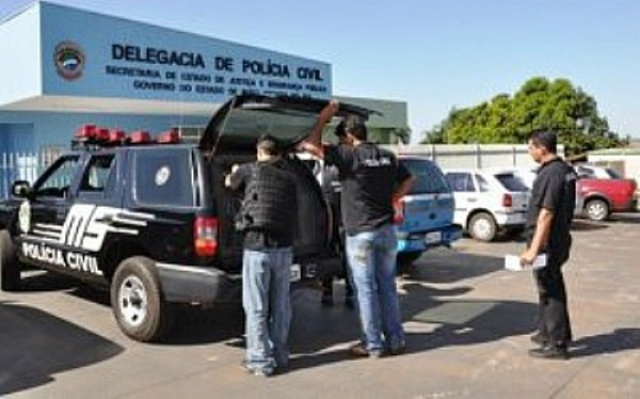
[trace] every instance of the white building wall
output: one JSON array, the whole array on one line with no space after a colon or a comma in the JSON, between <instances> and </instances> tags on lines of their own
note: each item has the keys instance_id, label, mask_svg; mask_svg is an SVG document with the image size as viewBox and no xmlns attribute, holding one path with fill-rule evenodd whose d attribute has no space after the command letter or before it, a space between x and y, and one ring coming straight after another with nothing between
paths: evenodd
<instances>
[{"instance_id":1,"label":"white building wall","mask_svg":"<svg viewBox=\"0 0 640 399\"><path fill-rule=\"evenodd\" d=\"M639 182L640 182L640 154L632 155L626 155L622 154L616 155L599 155L589 154L588 157L589 162L599 165L610 166L614 166L615 170L615 164L620 163L624 164L624 174L626 178L632 178Z\"/></svg>"},{"instance_id":2,"label":"white building wall","mask_svg":"<svg viewBox=\"0 0 640 399\"><path fill-rule=\"evenodd\" d=\"M42 70L40 44L41 27L39 10L40 4L36 3L22 12L5 21L0 24L0 52L4 60L0 65L0 106L16 100L38 96L42 94Z\"/></svg>"}]
</instances>

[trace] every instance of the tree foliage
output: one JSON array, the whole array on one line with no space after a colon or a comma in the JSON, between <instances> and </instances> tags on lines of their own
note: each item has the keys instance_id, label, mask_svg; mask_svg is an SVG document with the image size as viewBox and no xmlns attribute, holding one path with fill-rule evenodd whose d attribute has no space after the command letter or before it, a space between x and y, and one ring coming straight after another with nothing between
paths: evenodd
<instances>
[{"instance_id":1,"label":"tree foliage","mask_svg":"<svg viewBox=\"0 0 640 399\"><path fill-rule=\"evenodd\" d=\"M621 139L617 133L610 131L607 119L599 115L596 102L593 97L576 87L567 79L558 79L551 81L543 77L530 78L512 97L508 94L500 94L474 107L461 109L452 108L445 120L431 130L425 132L423 143L476 143L480 144L495 143L524 143L532 131L543 129L548 129L558 133L560 143L564 144L566 154L573 155L596 149L621 146L628 143L628 139Z\"/></svg>"}]
</instances>

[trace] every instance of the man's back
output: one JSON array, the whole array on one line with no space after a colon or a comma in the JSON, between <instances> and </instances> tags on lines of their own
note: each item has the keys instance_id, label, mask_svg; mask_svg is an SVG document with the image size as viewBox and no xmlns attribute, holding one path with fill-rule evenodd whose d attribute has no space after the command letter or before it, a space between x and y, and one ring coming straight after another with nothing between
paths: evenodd
<instances>
[{"instance_id":1,"label":"man's back","mask_svg":"<svg viewBox=\"0 0 640 399\"><path fill-rule=\"evenodd\" d=\"M372 230L386 224L391 224L393 217L392 196L397 183L405 179L410 174L404 168L399 166L396 157L389 151L382 149L371 143L365 142L351 150L345 147L333 147L325 152L325 159L327 163L334 164L338 167L342 181L342 191L341 196L342 208L350 212L343 212L343 221L348 234L356 234L360 232Z\"/></svg>"}]
</instances>

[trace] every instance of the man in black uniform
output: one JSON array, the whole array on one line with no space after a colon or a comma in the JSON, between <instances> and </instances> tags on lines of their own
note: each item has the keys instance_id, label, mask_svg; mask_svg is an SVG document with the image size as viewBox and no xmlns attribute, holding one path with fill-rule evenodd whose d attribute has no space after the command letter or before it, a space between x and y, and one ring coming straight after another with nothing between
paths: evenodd
<instances>
[{"instance_id":1,"label":"man in black uniform","mask_svg":"<svg viewBox=\"0 0 640 399\"><path fill-rule=\"evenodd\" d=\"M323 157L326 162L337 166L342 185L341 200L343 221L346 232L346 250L350 274L355 288L361 325L363 330L363 340L349 349L353 355L377 358L386 353L399 354L404 350L405 340L395 282L396 270L397 241L395 228L393 224L394 204L409 190L412 179L410 174L397 160L394 154L367 141L367 130L363 121L353 116L344 119L347 146L321 145L321 129L315 129L301 148ZM319 124L327 122L338 110L339 104L333 101L320 113Z\"/></svg>"},{"instance_id":2,"label":"man in black uniform","mask_svg":"<svg viewBox=\"0 0 640 399\"><path fill-rule=\"evenodd\" d=\"M246 317L247 352L243 367L250 373L261 376L270 376L279 368L287 367L289 353L287 344L291 314L291 309L289 292L290 270L293 258L293 247L296 222L296 179L284 169L276 140L269 136L262 136L257 142L257 162L233 167L232 172L225 180L225 185L235 190L244 188L244 196L237 227L244 235L243 272L243 305Z\"/></svg>"},{"instance_id":3,"label":"man in black uniform","mask_svg":"<svg viewBox=\"0 0 640 399\"><path fill-rule=\"evenodd\" d=\"M567 304L567 296L561 268L564 263L568 260L572 241L570 233L570 226L574 214L576 175L573 169L556 155L557 134L547 131L535 131L529 138L529 152L533 159L541 165L533 185L529 207L526 227L528 239L528 248L521 256L521 264L530 266L539 254L545 253L547 257L546 266L533 271L539 294L538 332L530 338L541 346L529 352L531 356L552 359L565 359L569 357L567 346L572 339L572 335Z\"/></svg>"}]
</instances>

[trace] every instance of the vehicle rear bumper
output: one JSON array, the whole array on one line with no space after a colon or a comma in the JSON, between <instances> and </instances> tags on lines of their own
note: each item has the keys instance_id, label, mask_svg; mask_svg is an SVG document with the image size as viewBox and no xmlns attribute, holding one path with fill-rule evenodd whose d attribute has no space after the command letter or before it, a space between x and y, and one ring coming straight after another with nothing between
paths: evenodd
<instances>
[{"instance_id":1,"label":"vehicle rear bumper","mask_svg":"<svg viewBox=\"0 0 640 399\"><path fill-rule=\"evenodd\" d=\"M238 302L241 295L241 276L229 274L217 268L163 263L158 262L156 264L165 301L176 303L203 304Z\"/></svg>"},{"instance_id":2,"label":"vehicle rear bumper","mask_svg":"<svg viewBox=\"0 0 640 399\"><path fill-rule=\"evenodd\" d=\"M620 212L633 211L637 210L637 206L638 202L637 197L634 196L628 200L618 204L614 204L612 211Z\"/></svg>"},{"instance_id":3,"label":"vehicle rear bumper","mask_svg":"<svg viewBox=\"0 0 640 399\"><path fill-rule=\"evenodd\" d=\"M443 228L420 232L414 232L410 233L404 232L398 232L398 253L415 252L423 252L431 248L442 246L449 246L452 242L461 238L462 236L462 229L460 225L456 225L455 224Z\"/></svg>"},{"instance_id":4,"label":"vehicle rear bumper","mask_svg":"<svg viewBox=\"0 0 640 399\"><path fill-rule=\"evenodd\" d=\"M496 222L498 226L513 226L522 225L526 224L526 212L496 212L494 215Z\"/></svg>"},{"instance_id":5,"label":"vehicle rear bumper","mask_svg":"<svg viewBox=\"0 0 640 399\"><path fill-rule=\"evenodd\" d=\"M242 283L242 276L238 274L231 274L214 267L173 264L157 262L156 264L165 301L176 303L185 303L199 305L218 303L237 303L241 301ZM309 258L295 259L291 269L291 279L292 287L308 284L326 275L342 274L342 264L339 256L321 259Z\"/></svg>"}]
</instances>

